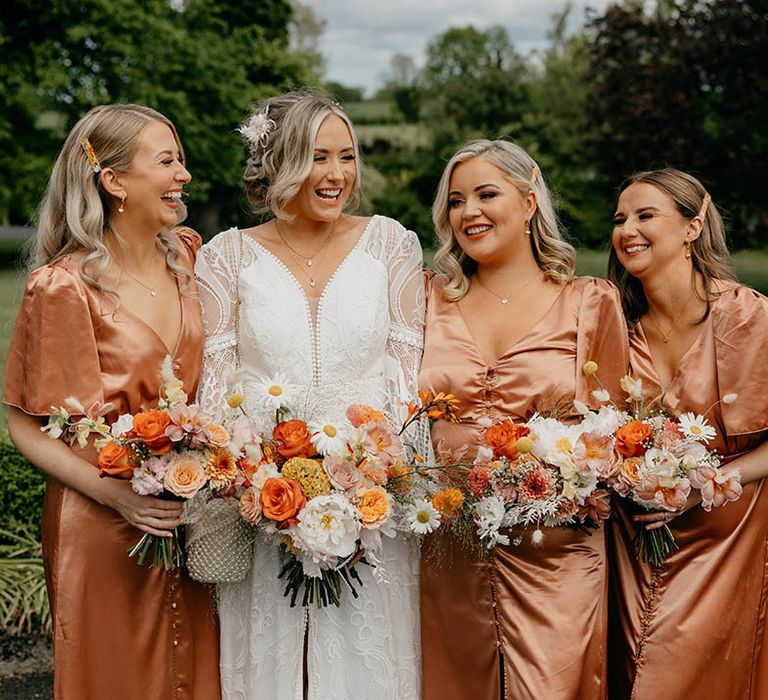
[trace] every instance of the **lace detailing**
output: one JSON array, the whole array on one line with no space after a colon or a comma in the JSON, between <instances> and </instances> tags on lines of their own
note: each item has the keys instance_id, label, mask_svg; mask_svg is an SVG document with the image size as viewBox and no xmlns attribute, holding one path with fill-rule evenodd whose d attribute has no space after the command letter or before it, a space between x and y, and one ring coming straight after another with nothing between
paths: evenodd
<instances>
[{"instance_id":1,"label":"lace detailing","mask_svg":"<svg viewBox=\"0 0 768 700\"><path fill-rule=\"evenodd\" d=\"M247 235L240 263L238 229L222 232L200 251L196 268L207 338L198 399L213 415L222 416L226 403L226 375L235 367L234 311L239 294L242 368L249 414L266 423L270 416L249 397L248 388L265 377L281 376L301 417L337 419L351 402L365 402L383 411L397 423L405 416L406 402L417 395L417 377L423 344L424 302L421 250L416 236L391 219L375 216L327 283L314 314L301 286L282 262ZM221 586L221 666L224 698L275 697L302 700L303 631L308 627L308 699L336 697L342 699L419 698L420 668L418 585L418 551L415 543L386 540L380 555L389 583L379 585L363 567L364 588L359 599L347 596L339 609L308 610L290 608L284 598L277 553L270 547L256 545L253 572L244 583ZM419 453L428 454L430 443L427 425L416 425L405 438Z\"/></svg>"}]
</instances>

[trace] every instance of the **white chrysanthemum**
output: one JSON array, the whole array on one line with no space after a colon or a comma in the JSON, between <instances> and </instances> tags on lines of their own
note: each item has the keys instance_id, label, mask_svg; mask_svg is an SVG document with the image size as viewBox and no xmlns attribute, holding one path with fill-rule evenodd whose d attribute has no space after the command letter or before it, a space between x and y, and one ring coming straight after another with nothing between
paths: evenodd
<instances>
[{"instance_id":1,"label":"white chrysanthemum","mask_svg":"<svg viewBox=\"0 0 768 700\"><path fill-rule=\"evenodd\" d=\"M714 428L708 424L704 416L690 412L682 414L679 418L679 430L688 438L698 441L708 442L716 437L716 432Z\"/></svg>"},{"instance_id":2,"label":"white chrysanthemum","mask_svg":"<svg viewBox=\"0 0 768 700\"><path fill-rule=\"evenodd\" d=\"M499 544L509 545L509 540L508 536L500 533L500 529L504 523L506 512L503 500L499 497L491 496L479 500L475 506L477 533L481 540L486 541L487 548L491 548Z\"/></svg>"},{"instance_id":3,"label":"white chrysanthemum","mask_svg":"<svg viewBox=\"0 0 768 700\"><path fill-rule=\"evenodd\" d=\"M435 531L440 525L440 515L436 508L426 499L422 499L413 504L406 515L406 521L410 530L418 534L428 534Z\"/></svg>"},{"instance_id":4,"label":"white chrysanthemum","mask_svg":"<svg viewBox=\"0 0 768 700\"><path fill-rule=\"evenodd\" d=\"M308 422L308 427L311 437L311 443L320 454L325 455L337 454L345 450L347 445L346 434L349 428L338 422L320 420Z\"/></svg>"},{"instance_id":5,"label":"white chrysanthemum","mask_svg":"<svg viewBox=\"0 0 768 700\"><path fill-rule=\"evenodd\" d=\"M333 493L329 495L317 496L309 501L299 514L294 536L295 543L315 560L334 566L336 557L343 559L355 554L361 527L358 510L341 494Z\"/></svg>"},{"instance_id":6,"label":"white chrysanthemum","mask_svg":"<svg viewBox=\"0 0 768 700\"><path fill-rule=\"evenodd\" d=\"M286 378L279 374L272 377L262 377L254 384L255 398L256 401L265 403L269 409L275 410L290 403L290 395L287 387L288 383Z\"/></svg>"}]
</instances>

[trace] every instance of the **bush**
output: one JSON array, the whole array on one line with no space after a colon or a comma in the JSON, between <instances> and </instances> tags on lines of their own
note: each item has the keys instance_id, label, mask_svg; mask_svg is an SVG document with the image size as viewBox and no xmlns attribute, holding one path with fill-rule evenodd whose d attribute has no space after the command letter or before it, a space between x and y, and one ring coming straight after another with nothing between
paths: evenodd
<instances>
[{"instance_id":1,"label":"bush","mask_svg":"<svg viewBox=\"0 0 768 700\"><path fill-rule=\"evenodd\" d=\"M39 540L40 535L40 522L46 477L20 454L6 436L0 436L0 468L4 477L0 480L0 532L27 533ZM6 538L0 535L0 541L8 542Z\"/></svg>"}]
</instances>

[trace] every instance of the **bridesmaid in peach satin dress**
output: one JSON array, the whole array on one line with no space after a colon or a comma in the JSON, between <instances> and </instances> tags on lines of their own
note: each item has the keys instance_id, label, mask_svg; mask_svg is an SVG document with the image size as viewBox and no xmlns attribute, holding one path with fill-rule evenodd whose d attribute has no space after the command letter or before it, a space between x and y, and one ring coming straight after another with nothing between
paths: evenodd
<instances>
[{"instance_id":1,"label":"bridesmaid in peach satin dress","mask_svg":"<svg viewBox=\"0 0 768 700\"><path fill-rule=\"evenodd\" d=\"M171 232L185 210L178 197L190 177L183 164L183 153L174 126L158 112L134 104L95 107L73 128L56 163L37 227L33 266L15 326L5 369L4 402L9 405L8 424L11 438L23 454L48 475L42 522L43 555L53 626L55 698L86 700L213 700L220 697L217 622L208 591L180 570L170 573L138 566L126 551L146 532L166 536L180 522L181 504L133 493L128 481L98 477L95 448L80 449L47 437L40 430L53 406L63 406L67 397L76 397L86 407L97 401L113 404L106 418L111 422L123 413L148 410L157 406L161 362L169 353L186 390L193 396L202 364L203 327L191 269L201 240L190 228ZM93 264L82 266L90 253Z\"/></svg>"},{"instance_id":2,"label":"bridesmaid in peach satin dress","mask_svg":"<svg viewBox=\"0 0 768 700\"><path fill-rule=\"evenodd\" d=\"M768 423L768 364L764 355L768 337L768 298L734 282L720 217L699 180L679 171L668 169L634 175L622 185L614 221L610 276L619 287L630 328L630 361L633 374L642 378L647 395L658 397L662 405L674 413L689 411L706 415L718 434L709 445L742 473L743 493L739 500L705 513L693 496L681 516L654 514L635 516L625 507L616 507L608 544L613 556L611 597L616 616L611 647L611 697L647 700L659 698L768 699L768 630L766 623L768 592ZM656 528L668 521L679 547L658 569L636 560L630 545L636 523ZM735 403L722 403L724 395L737 394Z\"/></svg>"},{"instance_id":3,"label":"bridesmaid in peach satin dress","mask_svg":"<svg viewBox=\"0 0 768 700\"><path fill-rule=\"evenodd\" d=\"M561 239L546 186L535 162L518 146L504 141L475 141L462 148L449 162L439 187L432 215L442 244L435 260L448 274L428 277L427 320L420 386L455 394L461 401L461 415L468 421L458 425L436 422L432 430L437 459L472 458L481 444L485 424L507 418L522 422L536 411L555 411L564 419L575 419L574 398L594 405L582 367L587 360L597 361L603 382L618 397L618 382L627 369L626 331L616 290L608 281L573 277L574 250ZM489 560L445 540L432 546L446 547L436 563L429 544L422 558L421 581L423 688L424 700L527 700L593 700L606 697L607 571L603 528L589 536L569 528L546 528L542 545L532 546L529 533L518 546L498 547Z\"/></svg>"}]
</instances>

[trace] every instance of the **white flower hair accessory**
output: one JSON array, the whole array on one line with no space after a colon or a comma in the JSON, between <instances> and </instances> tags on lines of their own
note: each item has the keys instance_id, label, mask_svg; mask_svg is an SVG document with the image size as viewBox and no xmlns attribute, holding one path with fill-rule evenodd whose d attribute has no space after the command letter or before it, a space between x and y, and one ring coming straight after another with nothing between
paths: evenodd
<instances>
[{"instance_id":1,"label":"white flower hair accessory","mask_svg":"<svg viewBox=\"0 0 768 700\"><path fill-rule=\"evenodd\" d=\"M276 122L268 117L268 107L263 111L254 114L241 126L237 130L249 143L252 150L254 150L258 147L265 149L267 145L270 132L277 127Z\"/></svg>"}]
</instances>

